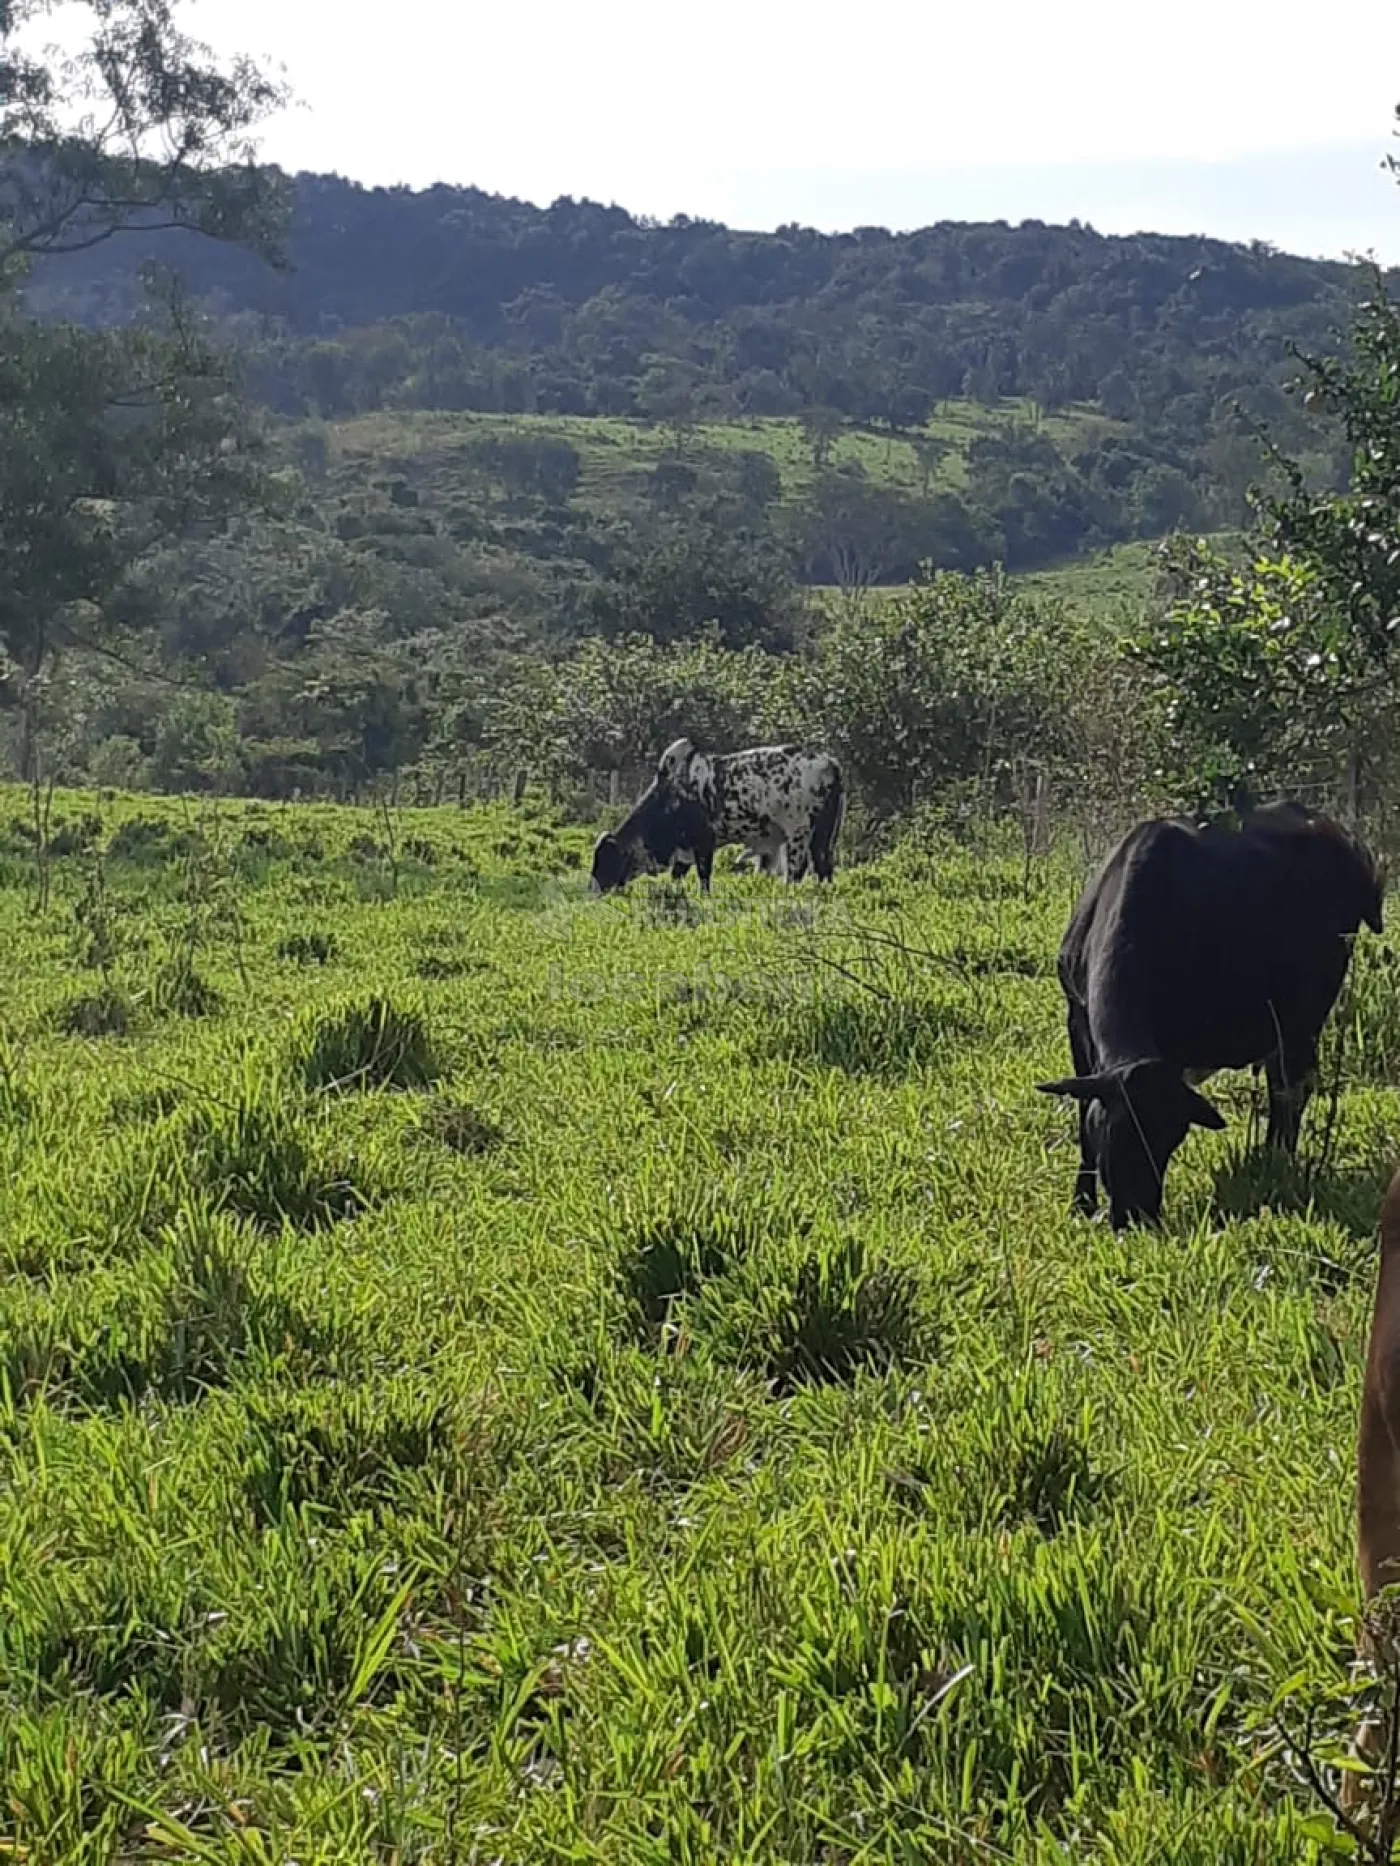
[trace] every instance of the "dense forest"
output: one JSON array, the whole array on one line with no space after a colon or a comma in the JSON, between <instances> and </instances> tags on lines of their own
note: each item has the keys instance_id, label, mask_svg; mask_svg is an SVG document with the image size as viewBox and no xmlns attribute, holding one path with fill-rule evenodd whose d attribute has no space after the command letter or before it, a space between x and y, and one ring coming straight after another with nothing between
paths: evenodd
<instances>
[{"instance_id":1,"label":"dense forest","mask_svg":"<svg viewBox=\"0 0 1400 1866\"><path fill-rule=\"evenodd\" d=\"M273 270L250 252L184 235L139 237L47 263L30 287L34 301L95 322L131 314L139 302L139 268L151 257L179 266L195 292L246 335L260 393L283 412L332 418L384 405L671 418L686 405L696 418L727 419L829 408L844 419L917 429L945 399L1031 398L1048 410L1093 400L1108 414L1197 443L1224 395L1252 395L1278 379L1288 339L1315 347L1347 320L1348 268L1204 239L1102 236L1085 226L941 224L900 236L874 227L832 237L794 226L753 234L683 217L659 226L615 208L562 198L546 210L465 188L367 189L339 178L302 175L295 179L287 270Z\"/></svg>"}]
</instances>

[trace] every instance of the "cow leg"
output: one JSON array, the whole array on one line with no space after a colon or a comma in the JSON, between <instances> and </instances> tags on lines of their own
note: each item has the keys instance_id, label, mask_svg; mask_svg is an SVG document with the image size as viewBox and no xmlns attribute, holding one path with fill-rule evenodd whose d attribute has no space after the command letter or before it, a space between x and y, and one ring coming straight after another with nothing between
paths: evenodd
<instances>
[{"instance_id":1,"label":"cow leg","mask_svg":"<svg viewBox=\"0 0 1400 1866\"><path fill-rule=\"evenodd\" d=\"M698 840L692 851L697 875L702 893L709 895L715 848L715 844L712 838L708 837L702 841Z\"/></svg>"},{"instance_id":2,"label":"cow leg","mask_svg":"<svg viewBox=\"0 0 1400 1866\"><path fill-rule=\"evenodd\" d=\"M809 839L806 834L799 832L789 839L785 847L786 869L786 880L794 884L803 880L808 872L809 862Z\"/></svg>"},{"instance_id":3,"label":"cow leg","mask_svg":"<svg viewBox=\"0 0 1400 1866\"><path fill-rule=\"evenodd\" d=\"M1269 1115L1265 1145L1281 1148L1290 1155L1296 1151L1302 1118L1314 1087L1316 1074L1316 1040L1286 1040L1265 1064L1269 1101Z\"/></svg>"},{"instance_id":4,"label":"cow leg","mask_svg":"<svg viewBox=\"0 0 1400 1866\"><path fill-rule=\"evenodd\" d=\"M1098 1173L1088 1142L1088 1103L1077 1102L1080 1161L1076 1176L1072 1208L1083 1216L1090 1217L1096 1212L1098 1197ZM1093 1057L1083 1010L1077 1005L1071 1007L1068 1014L1068 1034L1074 1075L1081 1076L1093 1073Z\"/></svg>"},{"instance_id":5,"label":"cow leg","mask_svg":"<svg viewBox=\"0 0 1400 1866\"><path fill-rule=\"evenodd\" d=\"M682 882L690 870L690 862L678 859L672 863L670 873L673 882Z\"/></svg>"}]
</instances>

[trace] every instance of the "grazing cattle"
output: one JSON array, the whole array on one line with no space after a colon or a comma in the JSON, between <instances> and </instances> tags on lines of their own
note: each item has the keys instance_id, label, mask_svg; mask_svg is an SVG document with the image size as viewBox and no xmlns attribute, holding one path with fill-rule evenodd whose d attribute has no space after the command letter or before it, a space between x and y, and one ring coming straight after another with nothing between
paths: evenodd
<instances>
[{"instance_id":1,"label":"grazing cattle","mask_svg":"<svg viewBox=\"0 0 1400 1866\"><path fill-rule=\"evenodd\" d=\"M782 872L790 883L802 880L811 866L819 880L831 880L845 801L842 774L834 758L784 745L755 748L715 757L698 752L689 739L679 739L661 754L653 780L616 832L601 836L593 852L592 885L599 893L622 887L639 873L656 873L669 866L675 880L695 866L702 890L708 893L716 848L740 842L763 872Z\"/></svg>"},{"instance_id":2,"label":"grazing cattle","mask_svg":"<svg viewBox=\"0 0 1400 1866\"><path fill-rule=\"evenodd\" d=\"M1364 1597L1368 1608L1385 1587L1400 1585L1400 1173L1395 1174L1384 1201L1380 1220L1380 1253L1360 1411L1357 1446L1357 1552ZM1358 1728L1353 1745L1357 1755L1375 1764L1383 1759L1387 1736L1382 1719L1368 1717ZM1364 1626L1357 1644L1362 1661L1373 1667L1393 1667L1396 1654ZM1349 1812L1362 1813L1368 1800L1364 1779L1350 1770L1343 1779L1342 1804Z\"/></svg>"},{"instance_id":3,"label":"grazing cattle","mask_svg":"<svg viewBox=\"0 0 1400 1866\"><path fill-rule=\"evenodd\" d=\"M1196 1089L1216 1069L1264 1065L1269 1089L1268 1142L1293 1152L1315 1071L1318 1040L1347 972L1353 936L1362 922L1380 932L1384 876L1362 846L1338 824L1290 802L1255 811L1237 830L1162 819L1141 823L1120 841L1082 895L1058 955L1075 1076L1039 1087L1078 1102L1080 1153L1074 1204L1092 1214L1102 1180L1114 1228L1160 1216L1165 1168L1191 1125L1223 1128L1223 1117Z\"/></svg>"}]
</instances>

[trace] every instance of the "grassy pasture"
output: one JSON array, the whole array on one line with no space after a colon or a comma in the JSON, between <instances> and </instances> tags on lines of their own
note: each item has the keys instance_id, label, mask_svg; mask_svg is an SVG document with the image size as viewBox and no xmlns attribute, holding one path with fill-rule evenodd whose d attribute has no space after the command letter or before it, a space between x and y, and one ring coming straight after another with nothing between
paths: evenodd
<instances>
[{"instance_id":1,"label":"grassy pasture","mask_svg":"<svg viewBox=\"0 0 1400 1866\"><path fill-rule=\"evenodd\" d=\"M1118 1238L1071 1218L1072 1117L1033 1086L1067 1067L1052 956L1078 878L1069 866L912 848L840 876L828 895L725 874L711 897L646 883L620 903L585 895L588 836L530 810L401 814L60 798L47 909L37 909L22 797L0 795L0 1168L0 1852L29 1862L202 1861L1300 1861L1321 1857L1312 1808L1278 1760L1273 1702L1335 1692L1351 1636L1351 1465L1379 1189L1400 1155L1400 1024L1389 945L1364 934L1343 1008L1338 1111L1310 1116L1311 1182L1249 1155L1250 1082L1211 1083L1231 1130L1191 1137L1171 1172L1165 1233Z\"/></svg>"},{"instance_id":2,"label":"grassy pasture","mask_svg":"<svg viewBox=\"0 0 1400 1866\"><path fill-rule=\"evenodd\" d=\"M521 436L568 441L580 454L579 504L599 514L609 514L639 496L647 477L662 459L675 457L676 435L666 426L618 418L555 415L539 416L437 411L382 411L327 424L331 463L345 472L400 472L426 487L449 485L460 470L463 447L489 437ZM1085 407L1046 416L1011 398L992 410L973 403L947 402L922 430L892 435L862 427L846 427L831 441L830 464L860 463L871 480L921 492L924 483L914 444L919 439L937 439L949 449L929 484L934 489L964 484L966 447L978 437L1001 429L1010 421L1034 422L1060 449L1084 446L1100 435L1123 431L1121 425ZM698 422L688 430L688 441L700 447L768 453L780 473L784 498L798 500L809 491L815 477L811 449L795 417L755 417L742 422Z\"/></svg>"}]
</instances>

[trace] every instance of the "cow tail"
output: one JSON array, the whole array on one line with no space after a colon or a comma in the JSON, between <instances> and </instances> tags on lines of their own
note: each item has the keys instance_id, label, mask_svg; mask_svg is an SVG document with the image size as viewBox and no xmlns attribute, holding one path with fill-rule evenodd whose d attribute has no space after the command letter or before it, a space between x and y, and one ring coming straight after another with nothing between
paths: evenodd
<instances>
[{"instance_id":1,"label":"cow tail","mask_svg":"<svg viewBox=\"0 0 1400 1866\"><path fill-rule=\"evenodd\" d=\"M843 775L838 764L832 760L833 784L818 809L812 826L811 843L811 858L819 879L830 880L834 872L834 852L844 818L846 801Z\"/></svg>"}]
</instances>

